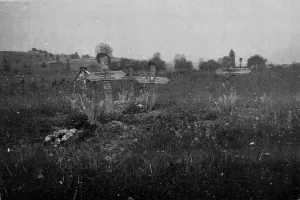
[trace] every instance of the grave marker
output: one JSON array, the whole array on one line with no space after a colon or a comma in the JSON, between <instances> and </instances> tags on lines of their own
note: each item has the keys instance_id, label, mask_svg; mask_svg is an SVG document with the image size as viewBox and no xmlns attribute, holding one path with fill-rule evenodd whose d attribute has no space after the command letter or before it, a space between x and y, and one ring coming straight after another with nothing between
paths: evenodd
<instances>
[{"instance_id":1,"label":"grave marker","mask_svg":"<svg viewBox=\"0 0 300 200\"><path fill-rule=\"evenodd\" d=\"M98 80L103 80L104 84L105 103L105 107L107 112L113 112L114 110L114 105L112 92L111 79L109 78L114 77L114 73L109 73L108 68L109 70L110 60L110 59L108 55L104 53L100 53L98 54L97 55L97 60L101 67L103 67L103 72L98 72L94 74L95 79ZM121 73L125 74L124 72ZM90 77L89 75L88 79Z\"/></svg>"},{"instance_id":2,"label":"grave marker","mask_svg":"<svg viewBox=\"0 0 300 200\"><path fill-rule=\"evenodd\" d=\"M169 82L169 79L165 77L156 77L156 64L153 62L149 62L150 68L150 72L141 71L139 72L143 72L138 76L132 76L133 72L129 72L128 76L124 77L124 79L137 81L138 82L145 85L146 84L150 84L149 91L149 105L148 105L150 109L152 108L154 104L155 84L165 84ZM132 69L130 70L132 71ZM141 75L142 74L144 75Z\"/></svg>"},{"instance_id":3,"label":"grave marker","mask_svg":"<svg viewBox=\"0 0 300 200\"><path fill-rule=\"evenodd\" d=\"M143 72L138 76L134 76L133 68L129 67L127 77L125 72L121 71L110 71L109 68L110 63L110 59L108 55L104 53L99 53L97 56L97 61L101 66L103 70L100 72L88 72L86 68L80 68L81 70L77 76L76 75L75 81L78 79L84 80L88 80L94 82L99 81L103 81L104 85L105 101L105 107L107 112L113 112L114 110L113 92L112 89L111 81L116 80L130 80L130 99L134 99L134 80L142 84L150 84L149 90L149 108L152 109L154 102L154 92L155 94L154 88L155 84L165 84L169 82L169 79L165 77L156 77L156 64L153 62L149 62L150 72L145 73L145 70L140 71Z\"/></svg>"}]
</instances>

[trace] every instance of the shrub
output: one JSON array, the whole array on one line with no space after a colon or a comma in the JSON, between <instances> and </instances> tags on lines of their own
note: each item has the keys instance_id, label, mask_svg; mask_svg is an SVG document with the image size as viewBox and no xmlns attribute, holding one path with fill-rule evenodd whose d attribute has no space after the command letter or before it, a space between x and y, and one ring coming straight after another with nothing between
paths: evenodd
<instances>
[{"instance_id":1,"label":"shrub","mask_svg":"<svg viewBox=\"0 0 300 200\"><path fill-rule=\"evenodd\" d=\"M229 95L223 94L223 96L219 97L218 101L216 102L215 103L219 111L223 113L227 113L227 114L231 112L237 105L237 103L240 97L236 94L236 91L231 91Z\"/></svg>"},{"instance_id":2,"label":"shrub","mask_svg":"<svg viewBox=\"0 0 300 200\"><path fill-rule=\"evenodd\" d=\"M101 101L97 103L94 102L94 99L89 99L86 94L82 93L84 94L73 94L72 97L67 97L69 100L71 104L72 109L75 110L76 110L87 115L89 123L94 124L96 123L96 118L100 111L103 106L104 101Z\"/></svg>"}]
</instances>

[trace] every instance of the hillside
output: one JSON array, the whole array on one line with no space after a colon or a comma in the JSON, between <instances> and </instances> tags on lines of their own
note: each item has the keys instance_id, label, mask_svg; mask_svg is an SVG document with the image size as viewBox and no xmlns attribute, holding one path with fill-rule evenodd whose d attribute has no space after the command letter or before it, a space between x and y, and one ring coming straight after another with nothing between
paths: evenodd
<instances>
[{"instance_id":1,"label":"hillside","mask_svg":"<svg viewBox=\"0 0 300 200\"><path fill-rule=\"evenodd\" d=\"M11 71L15 74L23 74L29 72L30 70L32 74L55 75L58 70L60 74L68 75L70 72L66 68L66 60L70 59L71 71L78 71L79 66L83 66L84 62L88 62L94 63L85 59L87 58L77 59L71 60L68 55L59 55L59 59L58 63L55 59L55 55L51 56L50 57L50 53L30 52L22 52L4 51L0 51L0 63L3 64L4 55L6 55L9 63L11 67ZM44 62L47 66L41 66Z\"/></svg>"}]
</instances>

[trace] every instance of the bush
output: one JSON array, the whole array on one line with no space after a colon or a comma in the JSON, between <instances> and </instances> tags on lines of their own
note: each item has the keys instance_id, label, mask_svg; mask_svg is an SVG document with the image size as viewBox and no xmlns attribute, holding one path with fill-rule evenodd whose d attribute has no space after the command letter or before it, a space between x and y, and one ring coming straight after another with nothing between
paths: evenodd
<instances>
[{"instance_id":1,"label":"bush","mask_svg":"<svg viewBox=\"0 0 300 200\"><path fill-rule=\"evenodd\" d=\"M213 60L210 60L206 62L201 62L199 65L199 71L204 72L214 72L219 68L221 67L219 63Z\"/></svg>"},{"instance_id":2,"label":"bush","mask_svg":"<svg viewBox=\"0 0 300 200\"><path fill-rule=\"evenodd\" d=\"M43 62L41 67L43 68L47 68L47 64L44 62Z\"/></svg>"}]
</instances>

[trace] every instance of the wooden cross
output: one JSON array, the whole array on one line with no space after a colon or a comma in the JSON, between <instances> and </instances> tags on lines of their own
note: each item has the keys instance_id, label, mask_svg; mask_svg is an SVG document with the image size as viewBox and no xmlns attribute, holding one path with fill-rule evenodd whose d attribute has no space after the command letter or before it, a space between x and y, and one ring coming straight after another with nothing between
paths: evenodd
<instances>
[{"instance_id":1,"label":"wooden cross","mask_svg":"<svg viewBox=\"0 0 300 200\"><path fill-rule=\"evenodd\" d=\"M100 64L102 68L102 72L88 72L86 68L81 70L77 76L76 75L75 82L78 77L80 77L80 74L84 74L84 79L93 82L98 81L102 81L104 84L105 104L105 108L107 112L114 112L114 108L113 93L112 88L111 81L117 80L121 80L126 74L122 71L111 71L109 70L110 66L110 58L107 54L103 53L99 53L98 55L97 53L97 60L99 64Z\"/></svg>"},{"instance_id":2,"label":"wooden cross","mask_svg":"<svg viewBox=\"0 0 300 200\"><path fill-rule=\"evenodd\" d=\"M150 84L149 99L149 108L152 109L154 105L154 92L155 94L154 88L155 84L165 84L169 82L169 79L165 77L156 77L156 70L155 63L149 63L150 67L150 72L148 73L143 72L142 75L137 76L133 76L132 70L133 69L129 69L129 75L123 78L129 80L134 80L142 84Z\"/></svg>"},{"instance_id":3,"label":"wooden cross","mask_svg":"<svg viewBox=\"0 0 300 200\"><path fill-rule=\"evenodd\" d=\"M110 71L108 71L109 69L110 62L110 58L107 54L103 53L99 53L98 55L97 53L97 60L98 62L101 66L103 70L103 72L98 72L91 74L92 75L87 78L92 81L102 80L104 84L105 102L105 108L107 112L114 112L114 105L112 87L111 82L112 78L115 78L116 76L114 72ZM125 77L125 73L123 71L123 73Z\"/></svg>"}]
</instances>

